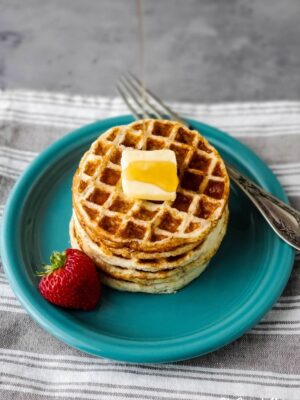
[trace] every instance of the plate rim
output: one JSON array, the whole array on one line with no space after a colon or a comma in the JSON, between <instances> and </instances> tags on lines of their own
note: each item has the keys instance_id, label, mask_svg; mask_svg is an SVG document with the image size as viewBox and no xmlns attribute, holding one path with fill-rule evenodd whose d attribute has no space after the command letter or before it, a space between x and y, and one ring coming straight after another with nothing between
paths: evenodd
<instances>
[{"instance_id":1,"label":"plate rim","mask_svg":"<svg viewBox=\"0 0 300 400\"><path fill-rule=\"evenodd\" d=\"M131 340L100 334L93 338L92 345L80 340L80 335L74 335L72 321L67 321L70 325L66 327L62 321L57 321L60 310L50 304L52 311L46 318L39 305L31 302L33 299L29 289L25 287L14 274L13 267L19 261L13 243L8 239L12 237L11 229L14 225L16 219L14 210L18 207L18 200L23 197L24 190L28 196L29 188L28 183L35 182L43 172L42 165L47 170L47 161L63 148L88 134L94 134L96 130L104 131L110 127L130 123L134 119L129 115L103 119L81 127L58 139L38 155L26 169L15 184L10 194L5 206L2 220L0 249L4 271L15 294L31 317L48 332L69 345L85 352L95 355L128 362L169 362L192 358L218 349L235 340L255 325L272 306L282 292L290 276L294 259L294 250L278 238L277 253L281 247L280 257L284 260L285 270L281 272L281 278L277 279L275 292L273 287L272 294L260 296L255 292L258 301L255 308L246 313L248 321L243 318L243 323L235 321L235 329L230 328L203 340L199 340L199 332L178 338L149 341L146 347L140 346L145 342L136 340ZM260 170L260 184L274 193L284 201L289 201L281 185L271 170L254 152L235 138L216 128L193 119L187 119L192 126L204 127L219 143L222 137L222 144L232 156L238 151L248 157L251 162L247 166L248 170L255 176L255 171ZM246 304L237 314L244 314ZM154 349L160 350L155 354ZM102 341L98 343L99 336ZM267 279L266 275L263 280Z\"/></svg>"}]
</instances>

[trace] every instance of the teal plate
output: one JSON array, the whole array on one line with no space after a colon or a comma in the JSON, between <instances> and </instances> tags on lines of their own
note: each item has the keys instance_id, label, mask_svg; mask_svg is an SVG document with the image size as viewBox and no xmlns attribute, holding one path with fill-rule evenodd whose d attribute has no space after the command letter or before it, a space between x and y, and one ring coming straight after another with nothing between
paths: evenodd
<instances>
[{"instance_id":1,"label":"teal plate","mask_svg":"<svg viewBox=\"0 0 300 400\"><path fill-rule=\"evenodd\" d=\"M69 246L68 226L71 215L71 179L81 156L97 136L112 126L126 124L132 121L131 117L123 116L97 122L81 128L57 141L36 158L19 180L11 194L3 218L1 244L2 259L8 279L16 295L33 319L46 330L71 346L95 355L131 362L163 362L187 359L215 350L239 337L256 324L271 307L281 293L290 275L294 256L293 250L276 236L259 214L239 190L232 184L230 199L230 219L228 231L218 252L205 272L191 284L177 293L170 295L154 295L120 292L104 287L101 306L92 312L67 311L56 307L43 300L38 291L38 279L35 275L36 269L43 263L47 262L52 250L62 250ZM200 131L220 152L225 159L269 191L283 200L287 199L278 181L265 164L245 146L226 134L196 121L190 120L191 125Z\"/></svg>"}]
</instances>

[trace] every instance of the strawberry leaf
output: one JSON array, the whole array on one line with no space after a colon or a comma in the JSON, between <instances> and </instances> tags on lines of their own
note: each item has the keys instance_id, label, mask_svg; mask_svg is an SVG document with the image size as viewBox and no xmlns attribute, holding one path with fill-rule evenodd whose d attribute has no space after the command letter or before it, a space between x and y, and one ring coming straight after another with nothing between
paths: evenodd
<instances>
[{"instance_id":1,"label":"strawberry leaf","mask_svg":"<svg viewBox=\"0 0 300 400\"><path fill-rule=\"evenodd\" d=\"M51 256L50 259L50 265L42 265L42 271L37 271L36 274L38 276L47 276L49 275L56 270L64 266L66 261L66 251L60 252L54 251Z\"/></svg>"}]
</instances>

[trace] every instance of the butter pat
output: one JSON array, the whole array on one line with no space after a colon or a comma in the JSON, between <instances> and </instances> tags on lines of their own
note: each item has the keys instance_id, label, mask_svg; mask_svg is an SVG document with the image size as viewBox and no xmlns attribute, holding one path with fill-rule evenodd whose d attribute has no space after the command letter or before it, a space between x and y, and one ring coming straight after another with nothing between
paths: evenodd
<instances>
[{"instance_id":1,"label":"butter pat","mask_svg":"<svg viewBox=\"0 0 300 400\"><path fill-rule=\"evenodd\" d=\"M122 154L121 162L122 174L122 186L124 194L131 198L149 200L174 200L176 196L176 189L178 184L177 171L177 164L175 154L171 149L150 151L125 149Z\"/></svg>"}]
</instances>

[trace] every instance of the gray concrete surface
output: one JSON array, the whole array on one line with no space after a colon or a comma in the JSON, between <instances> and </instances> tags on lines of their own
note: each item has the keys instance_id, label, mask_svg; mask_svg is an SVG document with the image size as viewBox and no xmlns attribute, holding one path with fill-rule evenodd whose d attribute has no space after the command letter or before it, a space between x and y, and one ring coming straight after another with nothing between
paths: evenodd
<instances>
[{"instance_id":1,"label":"gray concrete surface","mask_svg":"<svg viewBox=\"0 0 300 400\"><path fill-rule=\"evenodd\" d=\"M201 101L206 102L281 99L300 99L300 0L145 0L145 7L147 84L167 99L187 101ZM128 70L138 71L136 0L0 0L0 88L25 88L87 94L115 95L114 85L120 74Z\"/></svg>"}]
</instances>

